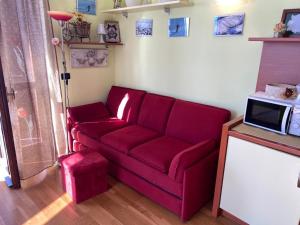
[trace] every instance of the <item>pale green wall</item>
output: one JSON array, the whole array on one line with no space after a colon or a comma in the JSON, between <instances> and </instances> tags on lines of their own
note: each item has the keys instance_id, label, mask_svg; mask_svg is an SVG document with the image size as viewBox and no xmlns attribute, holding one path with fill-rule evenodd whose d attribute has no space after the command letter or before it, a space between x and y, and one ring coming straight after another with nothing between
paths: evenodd
<instances>
[{"instance_id":1,"label":"pale green wall","mask_svg":"<svg viewBox=\"0 0 300 225\"><path fill-rule=\"evenodd\" d=\"M241 3L228 7L217 5L215 0L194 0L191 7L172 9L170 17L181 17L186 16L190 17L190 36L186 38L168 38L167 32L169 16L161 10L129 14L128 20L121 16L113 17L120 22L122 42L126 45L119 47L111 48L110 53L109 66L105 68L71 70L72 78L70 85L70 95L71 105L75 105L104 100L111 85L113 84L142 89L165 95L169 95L188 100L210 104L227 108L233 111L234 115L243 114L246 96L254 91L258 72L262 43L247 42L249 36L272 36L273 26L280 20L283 8L298 8L300 4L299 0L241 0ZM236 37L216 37L212 34L213 30L213 16L238 12L246 12L244 35ZM140 38L135 36L135 21L141 18L153 18L154 26L153 37L147 38ZM93 31L95 39L95 26L106 18L112 18L99 12L103 9L112 8L112 0L97 0L97 16L88 16L88 20L93 23ZM74 10L76 0L49 0L52 10Z\"/></svg>"},{"instance_id":2,"label":"pale green wall","mask_svg":"<svg viewBox=\"0 0 300 225\"><path fill-rule=\"evenodd\" d=\"M299 0L250 0L232 7L222 7L213 0L194 0L194 5L190 7L173 9L170 17L190 17L190 36L186 38L168 38L167 31L168 15L162 11L155 11L129 14L128 20L121 16L117 18L120 22L122 39L126 46L115 50L115 84L142 89L188 100L210 104L227 108L233 111L234 115L243 114L246 96L254 91L258 72L262 43L247 42L249 36L272 36L274 24L280 21L283 8L296 8L300 6ZM213 32L213 16L244 11L246 15L244 35L236 37L214 37ZM140 38L135 36L135 21L141 18L153 18L153 38Z\"/></svg>"}]
</instances>

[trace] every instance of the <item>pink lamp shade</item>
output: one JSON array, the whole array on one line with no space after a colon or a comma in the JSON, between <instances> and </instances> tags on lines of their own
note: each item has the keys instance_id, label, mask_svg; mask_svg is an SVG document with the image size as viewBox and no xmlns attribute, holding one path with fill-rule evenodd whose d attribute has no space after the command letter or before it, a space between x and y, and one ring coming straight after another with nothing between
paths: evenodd
<instances>
[{"instance_id":1,"label":"pink lamp shade","mask_svg":"<svg viewBox=\"0 0 300 225\"><path fill-rule=\"evenodd\" d=\"M59 21L68 21L75 15L73 14L68 12L58 11L48 11L48 15L52 18Z\"/></svg>"}]
</instances>

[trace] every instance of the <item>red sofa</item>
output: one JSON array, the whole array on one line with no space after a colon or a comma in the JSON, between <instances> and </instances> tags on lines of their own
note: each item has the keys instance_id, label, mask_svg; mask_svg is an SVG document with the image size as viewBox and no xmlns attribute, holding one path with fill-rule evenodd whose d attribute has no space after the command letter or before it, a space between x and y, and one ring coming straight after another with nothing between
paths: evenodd
<instances>
[{"instance_id":1,"label":"red sofa","mask_svg":"<svg viewBox=\"0 0 300 225\"><path fill-rule=\"evenodd\" d=\"M230 112L221 108L189 102L145 92L145 91L113 86L109 93L106 104L100 102L92 104L68 108L68 125L70 141L70 145L74 151L79 151L88 147L98 151L109 160L109 173L124 183L180 216L183 221L187 220L209 201L213 195L214 185L222 125L230 119Z\"/></svg>"}]
</instances>

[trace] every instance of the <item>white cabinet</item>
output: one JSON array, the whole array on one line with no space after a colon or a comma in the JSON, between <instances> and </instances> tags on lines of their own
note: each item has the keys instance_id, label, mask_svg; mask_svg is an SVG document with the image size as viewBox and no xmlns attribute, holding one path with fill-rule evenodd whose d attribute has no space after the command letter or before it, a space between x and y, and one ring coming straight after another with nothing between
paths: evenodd
<instances>
[{"instance_id":1,"label":"white cabinet","mask_svg":"<svg viewBox=\"0 0 300 225\"><path fill-rule=\"evenodd\" d=\"M296 225L300 224L300 190L297 186L298 179L300 171L300 158L286 153L236 138L229 136L226 159L221 197L220 208L228 212L246 222L252 225Z\"/></svg>"}]
</instances>

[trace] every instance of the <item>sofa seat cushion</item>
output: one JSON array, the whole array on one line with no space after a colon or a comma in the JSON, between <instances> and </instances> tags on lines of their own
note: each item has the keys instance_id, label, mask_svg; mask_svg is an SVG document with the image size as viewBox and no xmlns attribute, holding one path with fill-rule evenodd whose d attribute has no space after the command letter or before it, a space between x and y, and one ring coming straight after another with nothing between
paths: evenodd
<instances>
[{"instance_id":1,"label":"sofa seat cushion","mask_svg":"<svg viewBox=\"0 0 300 225\"><path fill-rule=\"evenodd\" d=\"M148 142L138 146L130 151L130 156L162 172L163 173L168 173L170 165L172 160L178 153L191 146L191 144L185 142L175 138L164 136Z\"/></svg>"},{"instance_id":2,"label":"sofa seat cushion","mask_svg":"<svg viewBox=\"0 0 300 225\"><path fill-rule=\"evenodd\" d=\"M121 120L114 117L111 117L107 118L103 118L102 120L93 122L86 122L75 125L71 132L72 136L76 141L77 139L78 134L76 133L81 132L87 135L92 138L97 139L106 134L112 131L125 127L128 124L123 120Z\"/></svg>"},{"instance_id":3,"label":"sofa seat cushion","mask_svg":"<svg viewBox=\"0 0 300 225\"><path fill-rule=\"evenodd\" d=\"M159 133L155 131L136 125L131 125L126 127L107 134L101 137L101 142L119 151L128 154L129 150L145 142L155 138L159 136Z\"/></svg>"},{"instance_id":4,"label":"sofa seat cushion","mask_svg":"<svg viewBox=\"0 0 300 225\"><path fill-rule=\"evenodd\" d=\"M181 199L182 198L183 186L182 182L178 182L176 181L166 174L161 172L134 158L129 155L125 154L121 152L117 151L109 146L102 143L100 145L96 150L108 160L109 160L109 170L111 169L111 165L114 164L118 165L119 167L131 172L142 179L154 185L160 189L165 191Z\"/></svg>"}]
</instances>

